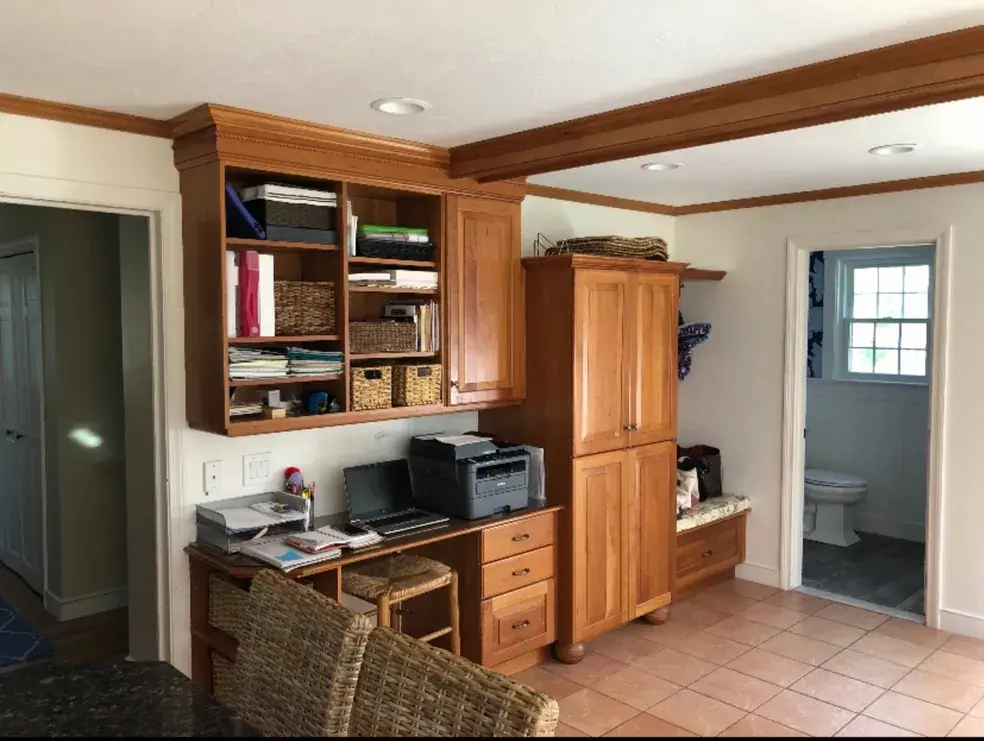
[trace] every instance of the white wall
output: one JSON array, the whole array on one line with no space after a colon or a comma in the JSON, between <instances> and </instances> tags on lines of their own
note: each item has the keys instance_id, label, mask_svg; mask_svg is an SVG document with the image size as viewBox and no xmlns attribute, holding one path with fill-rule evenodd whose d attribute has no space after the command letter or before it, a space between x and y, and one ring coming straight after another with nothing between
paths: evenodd
<instances>
[{"instance_id":1,"label":"white wall","mask_svg":"<svg viewBox=\"0 0 984 741\"><path fill-rule=\"evenodd\" d=\"M675 258L730 271L721 283L688 286L683 297L684 311L714 323L711 339L695 351L693 373L680 387L681 438L718 444L724 451L726 487L752 496L747 549L750 572L763 579L777 580L779 565L781 446L786 257L786 239L797 236L915 227L940 233L950 224L954 229L949 285L936 288L950 294L943 462L942 591L943 626L984 633L984 592L976 565L984 561L984 541L979 534L984 508L976 462L984 448L984 395L980 391L981 344L975 341L984 311L984 293L979 289L984 264L984 184L688 216L678 219Z\"/></svg>"}]
</instances>

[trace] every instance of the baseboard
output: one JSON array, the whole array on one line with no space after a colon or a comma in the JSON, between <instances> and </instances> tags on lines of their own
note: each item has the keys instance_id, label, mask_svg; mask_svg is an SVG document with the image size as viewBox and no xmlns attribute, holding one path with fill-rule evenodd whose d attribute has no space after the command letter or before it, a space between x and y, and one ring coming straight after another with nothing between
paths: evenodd
<instances>
[{"instance_id":1,"label":"baseboard","mask_svg":"<svg viewBox=\"0 0 984 741\"><path fill-rule=\"evenodd\" d=\"M854 511L853 516L853 521L856 530L863 532L901 539L914 542L925 542L925 524L913 522L897 520L878 515Z\"/></svg>"},{"instance_id":2,"label":"baseboard","mask_svg":"<svg viewBox=\"0 0 984 741\"><path fill-rule=\"evenodd\" d=\"M46 610L56 617L60 622L87 616L127 606L127 591L125 587L120 587L71 598L62 598L49 591L45 592L44 603Z\"/></svg>"},{"instance_id":3,"label":"baseboard","mask_svg":"<svg viewBox=\"0 0 984 741\"><path fill-rule=\"evenodd\" d=\"M746 562L736 566L735 571L736 578L778 588L780 586L779 569L772 567L767 567L762 565Z\"/></svg>"},{"instance_id":4,"label":"baseboard","mask_svg":"<svg viewBox=\"0 0 984 741\"><path fill-rule=\"evenodd\" d=\"M984 639L984 616L976 615L953 609L940 608L940 629L954 633Z\"/></svg>"}]
</instances>

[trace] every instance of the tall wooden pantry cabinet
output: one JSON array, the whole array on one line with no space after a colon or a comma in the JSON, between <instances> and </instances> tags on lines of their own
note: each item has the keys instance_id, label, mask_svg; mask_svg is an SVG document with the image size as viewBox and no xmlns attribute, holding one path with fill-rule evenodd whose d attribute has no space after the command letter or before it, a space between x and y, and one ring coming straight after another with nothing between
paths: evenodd
<instances>
[{"instance_id":1,"label":"tall wooden pantry cabinet","mask_svg":"<svg viewBox=\"0 0 984 741\"><path fill-rule=\"evenodd\" d=\"M522 407L481 412L481 429L545 448L547 492L552 504L562 504L558 537L558 612L556 654L562 661L577 662L584 654L583 642L641 616L655 623L665 620L670 597L675 539L675 471L677 423L677 336L679 281L685 264L577 255L523 259L526 275L527 401Z\"/></svg>"}]
</instances>

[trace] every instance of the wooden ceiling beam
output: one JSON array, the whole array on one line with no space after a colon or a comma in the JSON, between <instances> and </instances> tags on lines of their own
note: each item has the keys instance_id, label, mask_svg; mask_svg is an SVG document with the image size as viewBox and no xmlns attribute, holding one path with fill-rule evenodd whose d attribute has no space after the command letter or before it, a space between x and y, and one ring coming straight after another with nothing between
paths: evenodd
<instances>
[{"instance_id":1,"label":"wooden ceiling beam","mask_svg":"<svg viewBox=\"0 0 984 741\"><path fill-rule=\"evenodd\" d=\"M484 181L526 176L829 123L898 110L984 95L984 26L976 26L749 79L451 148L451 176L469 177Z\"/></svg>"}]
</instances>

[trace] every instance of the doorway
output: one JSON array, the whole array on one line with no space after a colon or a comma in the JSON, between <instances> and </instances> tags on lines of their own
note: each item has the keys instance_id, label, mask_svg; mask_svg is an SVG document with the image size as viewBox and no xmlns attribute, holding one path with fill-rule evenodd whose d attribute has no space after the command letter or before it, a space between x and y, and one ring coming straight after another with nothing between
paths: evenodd
<instances>
[{"instance_id":1,"label":"doorway","mask_svg":"<svg viewBox=\"0 0 984 741\"><path fill-rule=\"evenodd\" d=\"M781 556L781 585L937 626L939 619L940 436L945 355L949 230L915 229L898 232L829 235L788 240Z\"/></svg>"}]
</instances>

